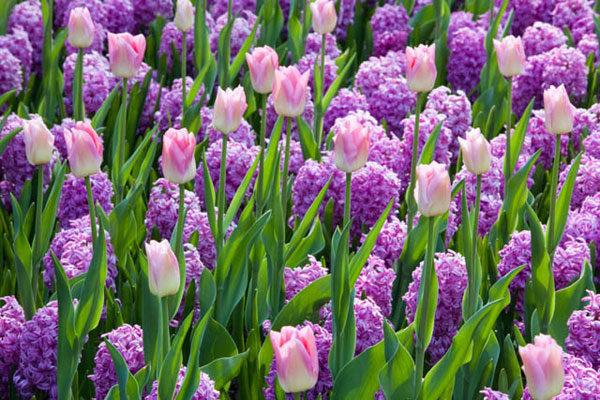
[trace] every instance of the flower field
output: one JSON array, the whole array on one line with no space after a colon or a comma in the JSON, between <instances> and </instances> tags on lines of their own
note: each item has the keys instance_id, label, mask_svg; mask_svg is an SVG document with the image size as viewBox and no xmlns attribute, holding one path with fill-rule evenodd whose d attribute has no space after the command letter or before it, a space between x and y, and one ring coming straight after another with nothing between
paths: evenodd
<instances>
[{"instance_id":1,"label":"flower field","mask_svg":"<svg viewBox=\"0 0 600 400\"><path fill-rule=\"evenodd\" d=\"M600 0L1 0L0 5L0 399L288 400L447 399L600 400L600 75Z\"/></svg>"}]
</instances>

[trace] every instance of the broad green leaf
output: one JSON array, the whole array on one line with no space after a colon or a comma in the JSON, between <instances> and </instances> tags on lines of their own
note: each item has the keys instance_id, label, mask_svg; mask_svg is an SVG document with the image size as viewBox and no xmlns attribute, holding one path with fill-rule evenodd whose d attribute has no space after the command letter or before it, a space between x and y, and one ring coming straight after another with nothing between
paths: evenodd
<instances>
[{"instance_id":1,"label":"broad green leaf","mask_svg":"<svg viewBox=\"0 0 600 400\"><path fill-rule=\"evenodd\" d=\"M392 329L387 322L384 325L384 344L387 362L379 373L379 381L387 399L401 399L410 398L414 393L414 382L415 367L414 362L410 354L400 342L396 334Z\"/></svg>"},{"instance_id":2,"label":"broad green leaf","mask_svg":"<svg viewBox=\"0 0 600 400\"><path fill-rule=\"evenodd\" d=\"M179 371L182 364L182 350L183 344L189 330L194 314L190 313L183 322L174 338L174 339L161 367L158 388L159 399L172 399L178 378Z\"/></svg>"},{"instance_id":3,"label":"broad green leaf","mask_svg":"<svg viewBox=\"0 0 600 400\"><path fill-rule=\"evenodd\" d=\"M554 238L548 238L548 249L555 249L561 241L567 221L569 213L571 200L574 187L581 160L581 152L573 161L566 178L556 200ZM552 193L551 192L550 196L557 195Z\"/></svg>"},{"instance_id":4,"label":"broad green leaf","mask_svg":"<svg viewBox=\"0 0 600 400\"><path fill-rule=\"evenodd\" d=\"M117 377L120 396L123 399L140 399L140 389L136 380L130 371L126 362L118 349L116 349L112 343L108 339L104 342L110 353Z\"/></svg>"}]
</instances>

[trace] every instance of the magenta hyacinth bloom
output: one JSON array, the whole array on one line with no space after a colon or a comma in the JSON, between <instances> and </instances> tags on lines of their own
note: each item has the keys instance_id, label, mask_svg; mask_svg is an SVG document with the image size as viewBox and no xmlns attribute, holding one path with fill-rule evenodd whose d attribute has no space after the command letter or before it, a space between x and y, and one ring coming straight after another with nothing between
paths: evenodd
<instances>
[{"instance_id":1,"label":"magenta hyacinth bloom","mask_svg":"<svg viewBox=\"0 0 600 400\"><path fill-rule=\"evenodd\" d=\"M387 54L389 50L396 51L404 51L407 44L411 29L409 22L409 17L406 11L402 5L387 4L377 8L371 20L371 25L373 33L373 55L378 56Z\"/></svg>"},{"instance_id":2,"label":"magenta hyacinth bloom","mask_svg":"<svg viewBox=\"0 0 600 400\"><path fill-rule=\"evenodd\" d=\"M342 88L332 100L327 109L324 118L324 131L327 132L333 127L337 118L341 118L347 116L350 112L359 110L368 111L369 105L366 96L354 89Z\"/></svg>"},{"instance_id":3,"label":"magenta hyacinth bloom","mask_svg":"<svg viewBox=\"0 0 600 400\"><path fill-rule=\"evenodd\" d=\"M309 255L307 264L303 266L294 268L286 267L284 270L284 276L286 301L290 300L298 293L311 283L324 276L328 273L327 269L322 266L321 262L317 261L312 255Z\"/></svg>"},{"instance_id":4,"label":"magenta hyacinth bloom","mask_svg":"<svg viewBox=\"0 0 600 400\"><path fill-rule=\"evenodd\" d=\"M41 4L39 0L28 0L15 4L8 19L8 32L12 32L15 28L19 28L27 33L30 43L33 48L33 68L36 72L40 70L41 64L43 37L43 24Z\"/></svg>"},{"instance_id":5,"label":"magenta hyacinth bloom","mask_svg":"<svg viewBox=\"0 0 600 400\"><path fill-rule=\"evenodd\" d=\"M62 188L57 217L62 227L68 226L70 221L88 215L89 211L89 206L87 200L87 193L84 178L78 178L72 174L67 174ZM113 195L113 186L108 176L104 171L90 176L90 178L94 203L99 205L105 212L108 216L113 207L111 199Z\"/></svg>"},{"instance_id":6,"label":"magenta hyacinth bloom","mask_svg":"<svg viewBox=\"0 0 600 400\"><path fill-rule=\"evenodd\" d=\"M360 65L355 77L355 88L359 90L369 99L378 89L381 83L393 78L397 78L405 75L406 63L404 52L396 52L390 51L385 56L377 57L371 57Z\"/></svg>"},{"instance_id":7,"label":"magenta hyacinth bloom","mask_svg":"<svg viewBox=\"0 0 600 400\"><path fill-rule=\"evenodd\" d=\"M562 29L551 24L538 21L526 28L522 38L525 52L528 57L543 53L549 51L554 48L560 47L567 44L567 38Z\"/></svg>"},{"instance_id":8,"label":"magenta hyacinth bloom","mask_svg":"<svg viewBox=\"0 0 600 400\"><path fill-rule=\"evenodd\" d=\"M586 197L591 196L597 193L600 186L600 160L586 155L583 155L575 181L571 202L571 208L575 209L581 206ZM559 177L559 191L564 183L571 165L567 168L565 168L561 173Z\"/></svg>"},{"instance_id":9,"label":"magenta hyacinth bloom","mask_svg":"<svg viewBox=\"0 0 600 400\"><path fill-rule=\"evenodd\" d=\"M33 66L33 48L28 35L24 30L19 27L15 27L10 34L0 36L0 49L6 49L16 58L20 61L20 66L22 69L24 79L26 84ZM19 74L12 74L0 78L0 82L9 82L14 79L15 81ZM7 71L14 67L15 63L11 60L6 60L7 66L4 67ZM8 91L0 88L0 92ZM22 83L19 80L19 85ZM4 85L8 86L6 83Z\"/></svg>"},{"instance_id":10,"label":"magenta hyacinth bloom","mask_svg":"<svg viewBox=\"0 0 600 400\"><path fill-rule=\"evenodd\" d=\"M216 390L214 381L204 372L200 372L199 381L199 385L192 397L191 400L218 400L220 395L219 391ZM176 395L178 394L186 374L186 367L184 366L179 371L174 393ZM152 390L145 398L145 400L158 400L158 381L154 381L152 385Z\"/></svg>"},{"instance_id":11,"label":"magenta hyacinth bloom","mask_svg":"<svg viewBox=\"0 0 600 400\"><path fill-rule=\"evenodd\" d=\"M600 295L588 290L587 295L582 300L586 304L583 310L577 310L573 312L568 321L569 334L566 339L565 344L567 351L571 354L584 359L591 363L594 369L598 370L600 367L600 359L597 357L600 352Z\"/></svg>"},{"instance_id":12,"label":"magenta hyacinth bloom","mask_svg":"<svg viewBox=\"0 0 600 400\"><path fill-rule=\"evenodd\" d=\"M376 303L385 317L390 316L392 309L392 288L396 275L394 269L386 266L384 260L375 255L371 255L364 266L355 284L355 289L357 298L368 297Z\"/></svg>"},{"instance_id":13,"label":"magenta hyacinth bloom","mask_svg":"<svg viewBox=\"0 0 600 400\"><path fill-rule=\"evenodd\" d=\"M182 81L181 78L174 80L170 90L165 90L162 94L160 102L160 106L154 117L155 121L159 123L159 129L162 131L166 130L170 127L179 128L181 123L182 103ZM193 80L189 75L186 79L186 85L187 93L189 94L193 84ZM199 102L204 92L204 86L202 85L196 96L194 104L195 103Z\"/></svg>"},{"instance_id":14,"label":"magenta hyacinth bloom","mask_svg":"<svg viewBox=\"0 0 600 400\"><path fill-rule=\"evenodd\" d=\"M163 29L159 50L159 55L166 55L167 64L170 69L173 65L174 57L177 57L176 63L179 65L181 61L181 52L183 44L183 34L177 27L174 22L168 22ZM193 34L187 34L186 47L187 73L193 76L194 66L194 35ZM174 46L176 54L171 53Z\"/></svg>"},{"instance_id":15,"label":"magenta hyacinth bloom","mask_svg":"<svg viewBox=\"0 0 600 400\"><path fill-rule=\"evenodd\" d=\"M0 395L0 399L4 400L8 398L8 394L10 381L19 361L19 339L25 319L23 310L14 296L5 296L0 298Z\"/></svg>"},{"instance_id":16,"label":"magenta hyacinth bloom","mask_svg":"<svg viewBox=\"0 0 600 400\"><path fill-rule=\"evenodd\" d=\"M314 32L310 32L307 37L305 44L305 54L321 54L322 35L318 34ZM325 35L325 55L334 60L342 53L338 46L336 40L335 36L329 33Z\"/></svg>"},{"instance_id":17,"label":"magenta hyacinth bloom","mask_svg":"<svg viewBox=\"0 0 600 400\"><path fill-rule=\"evenodd\" d=\"M470 29L466 27L456 30L453 35L449 35L448 40L449 57L447 66L448 70L448 81L453 88L462 90L466 93L471 93L475 88L479 81L481 71L486 61L486 52L484 44L487 29L479 28Z\"/></svg>"}]
</instances>

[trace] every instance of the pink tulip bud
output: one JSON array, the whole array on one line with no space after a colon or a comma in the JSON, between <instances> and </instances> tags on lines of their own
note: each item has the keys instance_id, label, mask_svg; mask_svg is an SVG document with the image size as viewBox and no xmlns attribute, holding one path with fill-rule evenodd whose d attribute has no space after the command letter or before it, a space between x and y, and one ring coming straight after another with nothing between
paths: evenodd
<instances>
[{"instance_id":1,"label":"pink tulip bud","mask_svg":"<svg viewBox=\"0 0 600 400\"><path fill-rule=\"evenodd\" d=\"M54 147L54 137L41 119L36 118L24 122L23 131L23 138L26 152L26 156L30 164L35 165L43 165L48 163L52 158Z\"/></svg>"},{"instance_id":2,"label":"pink tulip bud","mask_svg":"<svg viewBox=\"0 0 600 400\"><path fill-rule=\"evenodd\" d=\"M71 10L68 23L68 40L71 45L76 48L87 48L93 43L95 31L95 27L89 11L86 7L78 7Z\"/></svg>"},{"instance_id":3,"label":"pink tulip bud","mask_svg":"<svg viewBox=\"0 0 600 400\"><path fill-rule=\"evenodd\" d=\"M183 184L188 182L195 177L196 169L194 154L196 142L194 135L184 128L178 130L171 127L165 134L163 138L162 157L162 168L164 177L171 182L177 184Z\"/></svg>"},{"instance_id":4,"label":"pink tulip bud","mask_svg":"<svg viewBox=\"0 0 600 400\"><path fill-rule=\"evenodd\" d=\"M290 326L286 326L281 329L281 332L271 331L270 338L275 356L277 376L281 387L287 393L296 393L305 391L314 387L317 381L319 370L318 355L314 335L312 329L307 326L300 329Z\"/></svg>"},{"instance_id":5,"label":"pink tulip bud","mask_svg":"<svg viewBox=\"0 0 600 400\"><path fill-rule=\"evenodd\" d=\"M462 154L463 161L468 171L476 175L480 175L486 172L490 169L491 161L491 147L489 143L478 128L472 128L466 132L466 139L458 138Z\"/></svg>"},{"instance_id":6,"label":"pink tulip bud","mask_svg":"<svg viewBox=\"0 0 600 400\"><path fill-rule=\"evenodd\" d=\"M522 41L520 37L515 37L511 35L505 37L501 40L494 39L494 45L498 62L499 69L502 75L506 77L513 77L521 74L525 65L526 57Z\"/></svg>"},{"instance_id":7,"label":"pink tulip bud","mask_svg":"<svg viewBox=\"0 0 600 400\"><path fill-rule=\"evenodd\" d=\"M174 22L176 26L181 32L186 32L193 28L195 16L195 11L193 6L190 0L177 0L176 12L175 15Z\"/></svg>"},{"instance_id":8,"label":"pink tulip bud","mask_svg":"<svg viewBox=\"0 0 600 400\"><path fill-rule=\"evenodd\" d=\"M248 66L253 87L255 91L262 94L266 94L271 92L273 85L274 76L279 64L278 55L272 48L268 46L255 48L252 53L246 55L246 59Z\"/></svg>"},{"instance_id":9,"label":"pink tulip bud","mask_svg":"<svg viewBox=\"0 0 600 400\"><path fill-rule=\"evenodd\" d=\"M278 115L289 117L295 117L299 116L304 112L308 90L309 70L302 75L295 66L281 67L276 70L274 79L272 96L274 101L274 106Z\"/></svg>"},{"instance_id":10,"label":"pink tulip bud","mask_svg":"<svg viewBox=\"0 0 600 400\"><path fill-rule=\"evenodd\" d=\"M536 400L550 400L559 394L563 387L565 377L562 362L562 349L551 336L540 334L534 338L534 344L529 344L524 347L519 347L519 351L523 364L523 369L531 396Z\"/></svg>"},{"instance_id":11,"label":"pink tulip bud","mask_svg":"<svg viewBox=\"0 0 600 400\"><path fill-rule=\"evenodd\" d=\"M65 131L65 140L68 152L68 158L70 167L73 174L78 177L85 177L99 172L103 157L103 144L101 139L92 127L88 122L77 122L74 128Z\"/></svg>"},{"instance_id":12,"label":"pink tulip bud","mask_svg":"<svg viewBox=\"0 0 600 400\"><path fill-rule=\"evenodd\" d=\"M228 88L224 91L219 87L213 110L214 115L212 123L214 128L226 134L234 131L238 129L243 119L243 115L247 108L246 98L244 90L241 86L234 89Z\"/></svg>"},{"instance_id":13,"label":"pink tulip bud","mask_svg":"<svg viewBox=\"0 0 600 400\"><path fill-rule=\"evenodd\" d=\"M137 73L143 60L146 46L146 41L143 35L134 36L127 32L118 34L108 33L108 41L110 68L114 75L123 78L133 78Z\"/></svg>"},{"instance_id":14,"label":"pink tulip bud","mask_svg":"<svg viewBox=\"0 0 600 400\"><path fill-rule=\"evenodd\" d=\"M312 16L312 25L315 32L321 35L333 32L336 26L337 17L334 0L317 0L310 4Z\"/></svg>"},{"instance_id":15,"label":"pink tulip bud","mask_svg":"<svg viewBox=\"0 0 600 400\"><path fill-rule=\"evenodd\" d=\"M558 88L553 86L545 90L543 97L544 101L545 117L545 127L550 133L557 134L565 134L570 133L573 129L573 124L575 111L575 107L571 103L565 88L564 85L560 85Z\"/></svg>"},{"instance_id":16,"label":"pink tulip bud","mask_svg":"<svg viewBox=\"0 0 600 400\"><path fill-rule=\"evenodd\" d=\"M431 90L435 83L437 72L435 61L435 44L429 45L431 46L421 45L415 48L407 47L406 50L406 77L409 88L415 92L427 92Z\"/></svg>"},{"instance_id":17,"label":"pink tulip bud","mask_svg":"<svg viewBox=\"0 0 600 400\"><path fill-rule=\"evenodd\" d=\"M414 195L420 212L423 216L430 217L441 215L448 211L451 198L451 190L450 179L445 165L433 161L431 164L422 164L416 167L416 177L417 179L414 191Z\"/></svg>"},{"instance_id":18,"label":"pink tulip bud","mask_svg":"<svg viewBox=\"0 0 600 400\"><path fill-rule=\"evenodd\" d=\"M351 173L363 167L367 161L369 149L369 137L370 131L362 125L358 118L352 114L336 121L334 128L334 158L336 167L344 172Z\"/></svg>"},{"instance_id":19,"label":"pink tulip bud","mask_svg":"<svg viewBox=\"0 0 600 400\"><path fill-rule=\"evenodd\" d=\"M148 261L148 280L150 292L159 297L163 297L175 294L178 292L180 284L180 276L178 260L171 248L169 241L163 239L160 243L151 239L150 243L145 243L146 254Z\"/></svg>"}]
</instances>

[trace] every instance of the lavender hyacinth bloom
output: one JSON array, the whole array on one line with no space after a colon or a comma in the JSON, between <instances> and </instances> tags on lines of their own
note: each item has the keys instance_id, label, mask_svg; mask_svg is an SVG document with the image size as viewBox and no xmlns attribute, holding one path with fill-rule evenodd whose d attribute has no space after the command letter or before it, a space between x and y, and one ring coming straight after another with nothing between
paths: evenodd
<instances>
[{"instance_id":1,"label":"lavender hyacinth bloom","mask_svg":"<svg viewBox=\"0 0 600 400\"><path fill-rule=\"evenodd\" d=\"M228 0L209 0L207 3L207 7L213 15L218 16L227 13L228 9ZM237 0L232 2L232 13L235 14L242 12L244 10L248 10L254 12L256 9L256 0Z\"/></svg>"},{"instance_id":2,"label":"lavender hyacinth bloom","mask_svg":"<svg viewBox=\"0 0 600 400\"><path fill-rule=\"evenodd\" d=\"M192 397L191 400L219 400L220 392L215 389L215 383L205 372L200 372L199 381L199 385ZM179 371L174 393L176 395L178 394L186 374L186 368L184 365ZM152 385L152 390L145 398L145 400L158 400L158 381L154 381Z\"/></svg>"},{"instance_id":3,"label":"lavender hyacinth bloom","mask_svg":"<svg viewBox=\"0 0 600 400\"><path fill-rule=\"evenodd\" d=\"M33 66L33 48L26 32L19 27L15 27L10 34L0 36L0 49L7 49L14 57L18 59L23 70L23 75L26 81L27 81ZM8 71L16 65L14 61L3 58L3 63L11 64L4 68ZM11 74L8 80L8 74L6 78L0 78L0 82L9 82L17 77L19 74ZM7 91L0 88L0 93Z\"/></svg>"},{"instance_id":4,"label":"lavender hyacinth bloom","mask_svg":"<svg viewBox=\"0 0 600 400\"><path fill-rule=\"evenodd\" d=\"M320 59L320 54L308 53L301 58L297 63L297 67L300 73L309 72L309 81L308 86L312 92L314 88L314 79L313 75L315 62L318 62L319 68L321 64ZM326 55L325 57L323 83L323 91L325 94L337 76L337 66L333 59Z\"/></svg>"},{"instance_id":5,"label":"lavender hyacinth bloom","mask_svg":"<svg viewBox=\"0 0 600 400\"><path fill-rule=\"evenodd\" d=\"M307 37L305 44L305 54L321 54L322 40L322 35L318 34L314 32L310 32ZM335 36L333 34L327 33L325 36L325 54L333 60L337 58L341 53L341 52L337 44Z\"/></svg>"},{"instance_id":6,"label":"lavender hyacinth bloom","mask_svg":"<svg viewBox=\"0 0 600 400\"><path fill-rule=\"evenodd\" d=\"M402 5L398 5L386 4L376 9L374 14L370 21L373 33L373 54L377 56L384 55L390 50L397 51L404 51L410 34L411 28L409 24L409 17L406 11Z\"/></svg>"},{"instance_id":7,"label":"lavender hyacinth bloom","mask_svg":"<svg viewBox=\"0 0 600 400\"><path fill-rule=\"evenodd\" d=\"M396 275L394 269L386 267L384 260L375 255L370 255L357 280L355 285L355 289L357 298L367 297L374 301L379 307L384 316L390 316L392 309L392 288Z\"/></svg>"},{"instance_id":8,"label":"lavender hyacinth bloom","mask_svg":"<svg viewBox=\"0 0 600 400\"><path fill-rule=\"evenodd\" d=\"M207 107L203 107L200 112L202 120L202 125L198 133L197 141L201 141L208 137L209 143L214 143L222 138L222 133L212 126L213 114L213 110ZM251 125L243 118L240 125L237 130L226 135L231 139L248 147L252 147L255 143L255 137L256 135Z\"/></svg>"},{"instance_id":9,"label":"lavender hyacinth bloom","mask_svg":"<svg viewBox=\"0 0 600 400\"><path fill-rule=\"evenodd\" d=\"M600 58L600 53L597 34L593 33L591 34L584 34L577 44L577 49L581 51L587 58L592 53L597 66L598 61Z\"/></svg>"},{"instance_id":10,"label":"lavender hyacinth bloom","mask_svg":"<svg viewBox=\"0 0 600 400\"><path fill-rule=\"evenodd\" d=\"M62 188L57 217L62 227L67 226L71 220L73 220L89 214L89 206L87 200L87 192L84 178L78 178L72 174L67 174L64 182ZM113 186L108 176L105 172L100 172L90 176L90 178L94 203L100 205L108 216L113 207L111 199L113 195Z\"/></svg>"},{"instance_id":11,"label":"lavender hyacinth bloom","mask_svg":"<svg viewBox=\"0 0 600 400\"><path fill-rule=\"evenodd\" d=\"M369 104L369 111L377 120L381 121L385 120L389 129L399 136L402 132L402 121L414 108L416 104L416 96L414 92L410 90L404 77L400 76L396 78L391 78L381 83L376 91L367 96L367 100Z\"/></svg>"},{"instance_id":12,"label":"lavender hyacinth bloom","mask_svg":"<svg viewBox=\"0 0 600 400\"><path fill-rule=\"evenodd\" d=\"M173 15L173 2L170 0L132 0L134 11L134 16L139 28L145 27L153 21L157 16L161 16L168 20L172 19Z\"/></svg>"},{"instance_id":13,"label":"lavender hyacinth bloom","mask_svg":"<svg viewBox=\"0 0 600 400\"><path fill-rule=\"evenodd\" d=\"M0 67L0 93L4 93L9 91L14 90L18 93L23 90L23 70L21 62L7 49L3 48L0 48L0 57L3 61Z\"/></svg>"},{"instance_id":14,"label":"lavender hyacinth bloom","mask_svg":"<svg viewBox=\"0 0 600 400\"><path fill-rule=\"evenodd\" d=\"M488 387L487 387L480 391L480 393L483 397L483 400L510 400L510 398L507 394L497 391L494 390Z\"/></svg>"},{"instance_id":15,"label":"lavender hyacinth bloom","mask_svg":"<svg viewBox=\"0 0 600 400\"><path fill-rule=\"evenodd\" d=\"M389 137L385 136L378 139L371 137L371 142L369 150L368 160L375 162L387 167L397 174L397 176L401 178L401 190L404 190L406 183L402 178L408 176L407 168L409 168L411 160L411 149L396 136L392 134Z\"/></svg>"},{"instance_id":16,"label":"lavender hyacinth bloom","mask_svg":"<svg viewBox=\"0 0 600 400\"><path fill-rule=\"evenodd\" d=\"M448 60L448 81L454 89L460 89L469 95L475 89L479 81L481 71L486 61L486 52L484 44L486 34L486 30L482 28L459 28L453 35L448 37L448 48L450 53Z\"/></svg>"},{"instance_id":17,"label":"lavender hyacinth bloom","mask_svg":"<svg viewBox=\"0 0 600 400\"><path fill-rule=\"evenodd\" d=\"M41 62L43 38L43 28L44 28L42 16L41 4L39 0L26 0L15 5L12 10L8 20L8 27L7 31L11 32L16 28L20 28L28 34L29 41L33 49L33 69L38 72L41 66Z\"/></svg>"},{"instance_id":18,"label":"lavender hyacinth bloom","mask_svg":"<svg viewBox=\"0 0 600 400\"><path fill-rule=\"evenodd\" d=\"M317 261L311 254L308 258L309 263L301 267L292 268L286 267L284 270L284 275L286 302L291 300L298 293L311 283L327 274L327 270L322 266L321 262Z\"/></svg>"},{"instance_id":19,"label":"lavender hyacinth bloom","mask_svg":"<svg viewBox=\"0 0 600 400\"><path fill-rule=\"evenodd\" d=\"M132 0L104 0L104 6L108 17L104 26L110 32L133 32L136 24L134 11L137 12L134 8Z\"/></svg>"},{"instance_id":20,"label":"lavender hyacinth bloom","mask_svg":"<svg viewBox=\"0 0 600 400\"><path fill-rule=\"evenodd\" d=\"M369 107L367 99L364 95L355 89L341 88L335 97L333 97L325 113L323 122L324 124L324 131L327 132L332 128L337 118L341 118L347 116L352 111L356 111L360 110L367 111Z\"/></svg>"},{"instance_id":21,"label":"lavender hyacinth bloom","mask_svg":"<svg viewBox=\"0 0 600 400\"><path fill-rule=\"evenodd\" d=\"M172 58L177 57L177 63L180 63L182 47L183 45L183 34L177 27L174 22L169 22L164 27L162 33L159 50L159 56L166 55L167 64L168 68L172 68L174 59ZM194 34L187 34L186 44L186 55L188 74L193 75L194 59ZM172 51L174 46L176 53L175 56Z\"/></svg>"},{"instance_id":22,"label":"lavender hyacinth bloom","mask_svg":"<svg viewBox=\"0 0 600 400\"><path fill-rule=\"evenodd\" d=\"M162 93L159 110L155 113L155 121L159 124L159 128L162 132L172 126L175 127L180 127L182 108L182 79L175 79L170 89L171 90L166 90ZM186 83L187 93L189 94L193 84L193 79L188 76L186 79ZM199 102L204 92L204 86L202 85L195 98L195 102Z\"/></svg>"},{"instance_id":23,"label":"lavender hyacinth bloom","mask_svg":"<svg viewBox=\"0 0 600 400\"><path fill-rule=\"evenodd\" d=\"M591 196L597 193L600 186L600 159L597 159L584 154L581 158L580 166L577 173L573 190L571 202L571 209L579 208L582 204L586 197ZM572 161L570 166L562 171L559 177L559 191L565 181L568 173L573 163Z\"/></svg>"},{"instance_id":24,"label":"lavender hyacinth bloom","mask_svg":"<svg viewBox=\"0 0 600 400\"><path fill-rule=\"evenodd\" d=\"M407 234L407 227L405 222L400 220L395 216L391 216L384 224L377 238L372 254L384 260L385 264L388 268L393 268L394 262L399 259L402 251ZM366 238L366 234L364 234L361 240L363 243Z\"/></svg>"},{"instance_id":25,"label":"lavender hyacinth bloom","mask_svg":"<svg viewBox=\"0 0 600 400\"><path fill-rule=\"evenodd\" d=\"M320 163L309 158L300 169L297 174L292 187L292 213L299 218L303 217L318 194L325 185L329 178L333 176L332 181L323 201L320 208L320 213L322 213L328 201L334 200L334 214L339 218L341 211L339 205L336 206L335 201L338 192L342 193L342 188L339 183L342 182L343 174L338 169L334 167L333 163L324 161Z\"/></svg>"},{"instance_id":26,"label":"lavender hyacinth bloom","mask_svg":"<svg viewBox=\"0 0 600 400\"><path fill-rule=\"evenodd\" d=\"M600 193L598 193L593 196L588 196L582 204L579 210L570 210L568 215L567 224L565 228L564 237L582 238L588 243L594 243L597 249L600 244Z\"/></svg>"},{"instance_id":27,"label":"lavender hyacinth bloom","mask_svg":"<svg viewBox=\"0 0 600 400\"><path fill-rule=\"evenodd\" d=\"M583 143L583 147L587 155L596 159L600 159L600 131L596 131L591 133L588 137L584 139Z\"/></svg>"},{"instance_id":28,"label":"lavender hyacinth bloom","mask_svg":"<svg viewBox=\"0 0 600 400\"><path fill-rule=\"evenodd\" d=\"M19 344L18 339L25 321L25 316L23 310L14 296L5 296L0 298L0 399L4 400L8 399L9 383L19 359Z\"/></svg>"},{"instance_id":29,"label":"lavender hyacinth bloom","mask_svg":"<svg viewBox=\"0 0 600 400\"><path fill-rule=\"evenodd\" d=\"M231 31L230 48L230 53L231 57L235 57L238 53L245 41L250 35L257 19L256 15L251 10L242 10L235 18ZM215 28L210 33L210 48L213 53L217 53L220 33L227 23L227 14L223 14L215 20ZM254 42L260 35L260 30L258 27L257 29Z\"/></svg>"},{"instance_id":30,"label":"lavender hyacinth bloom","mask_svg":"<svg viewBox=\"0 0 600 400\"><path fill-rule=\"evenodd\" d=\"M527 56L531 56L543 53L557 47L560 47L567 44L567 38L562 29L548 23L537 21L533 25L526 28L522 37L524 49Z\"/></svg>"},{"instance_id":31,"label":"lavender hyacinth bloom","mask_svg":"<svg viewBox=\"0 0 600 400\"><path fill-rule=\"evenodd\" d=\"M594 17L593 2L586 0L557 0L552 15L552 24L562 29L568 28L572 34L574 42L578 43L581 38L586 34L594 33Z\"/></svg>"},{"instance_id":32,"label":"lavender hyacinth bloom","mask_svg":"<svg viewBox=\"0 0 600 400\"><path fill-rule=\"evenodd\" d=\"M355 77L355 88L359 90L369 99L375 92L379 90L379 86L388 79L397 78L405 75L406 62L404 53L390 51L385 56L379 57L371 57L360 65Z\"/></svg>"},{"instance_id":33,"label":"lavender hyacinth bloom","mask_svg":"<svg viewBox=\"0 0 600 400\"><path fill-rule=\"evenodd\" d=\"M586 360L591 363L594 369L598 370L600 367L600 359L597 357L600 352L600 295L588 290L587 296L582 299L583 302L588 302L582 310L576 310L569 318L568 323L569 333L566 339L565 344L567 351L571 354Z\"/></svg>"},{"instance_id":34,"label":"lavender hyacinth bloom","mask_svg":"<svg viewBox=\"0 0 600 400\"><path fill-rule=\"evenodd\" d=\"M512 6L514 15L514 21L512 27L513 34L518 35L522 35L527 27L533 25L536 21L547 22L552 22L552 13L556 0L511 0L510 5Z\"/></svg>"}]
</instances>

